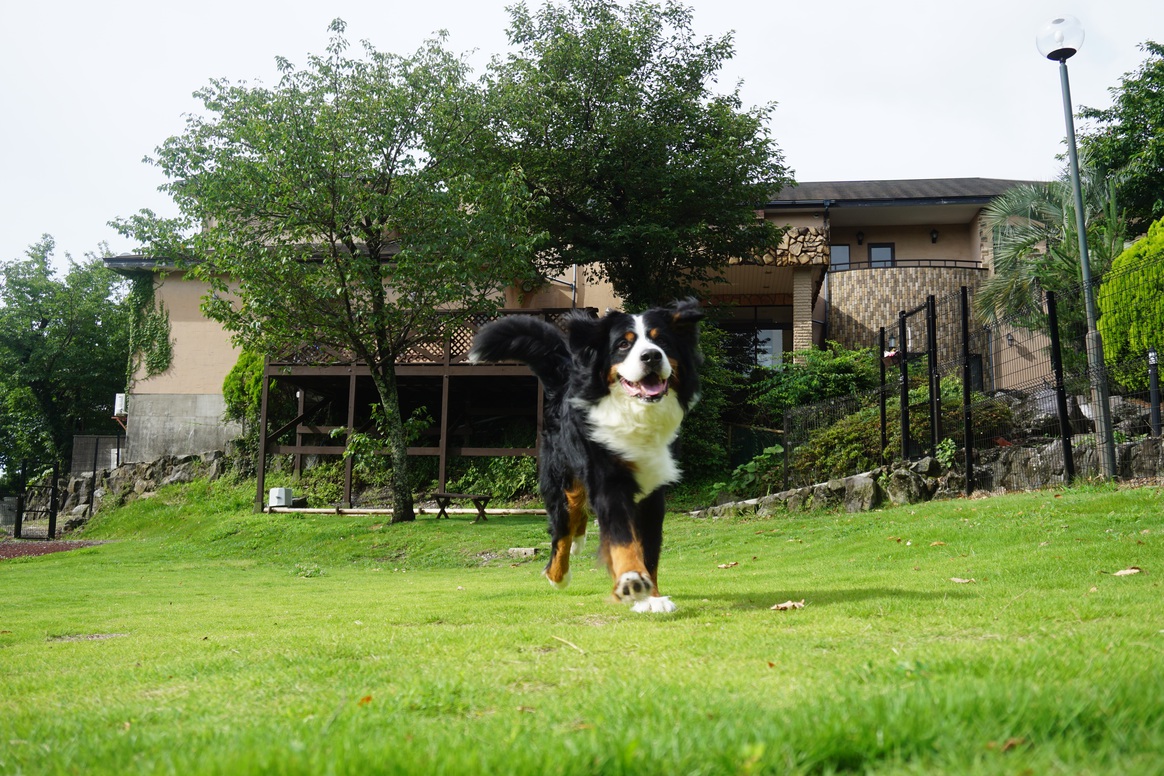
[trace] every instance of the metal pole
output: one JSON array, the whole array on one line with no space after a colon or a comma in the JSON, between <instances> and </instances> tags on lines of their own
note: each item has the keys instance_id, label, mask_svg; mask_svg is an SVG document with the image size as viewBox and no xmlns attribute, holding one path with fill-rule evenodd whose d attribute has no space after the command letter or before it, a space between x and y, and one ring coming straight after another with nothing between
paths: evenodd
<instances>
[{"instance_id":1,"label":"metal pole","mask_svg":"<svg viewBox=\"0 0 1164 776\"><path fill-rule=\"evenodd\" d=\"M962 393L963 407L964 455L965 461L965 492L968 497L973 493L973 446L971 392L971 370L969 320L970 315L969 304L969 290L967 286L961 286L961 322L963 373L963 389Z\"/></svg>"},{"instance_id":2,"label":"metal pole","mask_svg":"<svg viewBox=\"0 0 1164 776\"><path fill-rule=\"evenodd\" d=\"M908 358L909 360L907 317L905 311L899 311L899 339L897 351L899 355L900 367L900 397L901 455L903 460L908 461L910 457L909 452L910 441L909 426L909 411Z\"/></svg>"},{"instance_id":3,"label":"metal pole","mask_svg":"<svg viewBox=\"0 0 1164 776\"><path fill-rule=\"evenodd\" d=\"M880 428L881 433L879 462L884 466L886 449L888 445L887 428L886 385L886 373L884 357L886 353L886 334L885 327L880 327L879 334L879 373L880 379L879 386Z\"/></svg>"},{"instance_id":4,"label":"metal pole","mask_svg":"<svg viewBox=\"0 0 1164 776\"><path fill-rule=\"evenodd\" d=\"M927 296L926 303L927 349L927 357L929 369L929 386L931 441L931 456L936 457L939 443L942 437L940 373L937 360L936 305L935 298L932 294Z\"/></svg>"},{"instance_id":5,"label":"metal pole","mask_svg":"<svg viewBox=\"0 0 1164 776\"><path fill-rule=\"evenodd\" d=\"M1097 317L1089 261L1086 228L1072 111L1068 73L1065 59L1061 59L1060 68L1062 92L1079 247L1082 278L1087 320L1086 348L1093 406L1095 407L1095 420L1097 444L1105 478L1115 478L1116 466L1102 339L1097 329Z\"/></svg>"}]
</instances>

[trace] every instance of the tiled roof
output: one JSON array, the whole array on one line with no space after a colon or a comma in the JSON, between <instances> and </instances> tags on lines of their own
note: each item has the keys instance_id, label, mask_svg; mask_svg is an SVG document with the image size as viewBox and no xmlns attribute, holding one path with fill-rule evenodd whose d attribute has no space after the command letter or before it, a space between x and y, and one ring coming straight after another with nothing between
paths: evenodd
<instances>
[{"instance_id":1,"label":"tiled roof","mask_svg":"<svg viewBox=\"0 0 1164 776\"><path fill-rule=\"evenodd\" d=\"M800 202L819 202L823 200L847 201L958 200L977 199L988 200L1015 186L1029 181L983 178L942 178L934 179L805 182L784 188L770 201L768 205L793 205Z\"/></svg>"}]
</instances>

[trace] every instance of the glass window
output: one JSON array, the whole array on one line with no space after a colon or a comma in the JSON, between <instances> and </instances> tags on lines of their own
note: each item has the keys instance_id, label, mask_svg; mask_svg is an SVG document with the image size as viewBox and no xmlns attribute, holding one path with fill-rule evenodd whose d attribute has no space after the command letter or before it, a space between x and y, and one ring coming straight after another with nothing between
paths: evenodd
<instances>
[{"instance_id":1,"label":"glass window","mask_svg":"<svg viewBox=\"0 0 1164 776\"><path fill-rule=\"evenodd\" d=\"M895 256L895 247L893 243L888 243L872 244L869 245L869 262L872 267L890 267L894 266Z\"/></svg>"},{"instance_id":2,"label":"glass window","mask_svg":"<svg viewBox=\"0 0 1164 776\"><path fill-rule=\"evenodd\" d=\"M834 245L830 245L830 268L834 270L842 271L850 268L850 246L846 244L844 245Z\"/></svg>"},{"instance_id":3,"label":"glass window","mask_svg":"<svg viewBox=\"0 0 1164 776\"><path fill-rule=\"evenodd\" d=\"M783 331L779 329L758 329L756 333L756 365L771 368L779 367L782 362L783 338Z\"/></svg>"}]
</instances>

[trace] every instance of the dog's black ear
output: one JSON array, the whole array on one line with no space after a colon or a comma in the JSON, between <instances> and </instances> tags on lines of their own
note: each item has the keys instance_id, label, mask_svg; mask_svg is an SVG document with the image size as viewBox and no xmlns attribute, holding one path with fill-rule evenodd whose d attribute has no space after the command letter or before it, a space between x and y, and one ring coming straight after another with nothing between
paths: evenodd
<instances>
[{"instance_id":1,"label":"dog's black ear","mask_svg":"<svg viewBox=\"0 0 1164 776\"><path fill-rule=\"evenodd\" d=\"M606 328L603 321L586 312L576 310L565 319L565 327L568 334L570 350L576 358L581 356L583 361L591 361L599 350L606 337Z\"/></svg>"},{"instance_id":2,"label":"dog's black ear","mask_svg":"<svg viewBox=\"0 0 1164 776\"><path fill-rule=\"evenodd\" d=\"M695 297L673 302L670 306L672 313L672 323L676 328L693 327L706 316Z\"/></svg>"}]
</instances>

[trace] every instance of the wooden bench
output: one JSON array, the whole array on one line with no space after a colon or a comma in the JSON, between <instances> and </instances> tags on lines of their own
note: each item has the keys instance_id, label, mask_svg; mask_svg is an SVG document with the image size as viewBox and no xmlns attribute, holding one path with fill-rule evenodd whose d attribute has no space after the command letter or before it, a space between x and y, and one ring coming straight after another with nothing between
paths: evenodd
<instances>
[{"instance_id":1,"label":"wooden bench","mask_svg":"<svg viewBox=\"0 0 1164 776\"><path fill-rule=\"evenodd\" d=\"M437 492L431 495L436 502L439 508L437 519L449 517L446 510L452 501L471 501L477 510L478 515L474 523L487 521L485 509L492 497L488 495Z\"/></svg>"}]
</instances>

